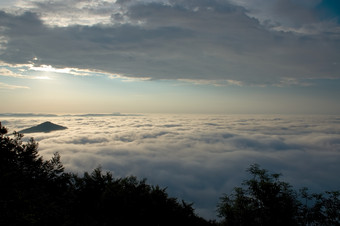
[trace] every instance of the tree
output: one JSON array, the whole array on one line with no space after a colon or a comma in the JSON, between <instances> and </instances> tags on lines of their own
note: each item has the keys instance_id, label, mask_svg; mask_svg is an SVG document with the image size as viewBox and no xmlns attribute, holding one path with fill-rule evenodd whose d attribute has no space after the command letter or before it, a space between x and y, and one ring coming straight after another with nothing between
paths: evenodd
<instances>
[{"instance_id":1,"label":"tree","mask_svg":"<svg viewBox=\"0 0 340 226\"><path fill-rule=\"evenodd\" d=\"M327 191L324 193L309 193L307 188L301 188L300 191L300 196L303 204L302 204L300 209L301 221L304 225L340 225L340 191Z\"/></svg>"},{"instance_id":2,"label":"tree","mask_svg":"<svg viewBox=\"0 0 340 226\"><path fill-rule=\"evenodd\" d=\"M223 223L226 225L297 225L298 221L297 217L300 203L297 199L297 195L288 183L279 180L280 174L269 174L267 170L260 168L258 164L253 164L248 170L252 177L251 179L247 180L242 183L243 187L236 187L231 195L225 195L221 198L221 202L218 207L219 216L224 218Z\"/></svg>"},{"instance_id":3,"label":"tree","mask_svg":"<svg viewBox=\"0 0 340 226\"><path fill-rule=\"evenodd\" d=\"M67 211L64 204L66 199L63 197L67 194L66 190L68 178L68 174L64 174L64 168L61 163L59 154L55 153L53 157L49 160L44 160L38 153L38 143L32 138L26 143L22 142L23 135L16 132L11 136L7 135L8 130L0 125L0 180L1 184L0 191L0 210L2 214L0 221L0 225L35 225L40 224L57 225L62 221L61 212L65 213Z\"/></svg>"},{"instance_id":4,"label":"tree","mask_svg":"<svg viewBox=\"0 0 340 226\"><path fill-rule=\"evenodd\" d=\"M122 178L114 179L110 173L102 173L101 169L97 168L90 174L85 172L83 177L76 177L74 200L75 203L72 214L74 217L69 225L213 225L195 214L191 204L187 204L185 201L180 202L175 198L168 197L166 190L156 186L148 185L145 179L139 180L133 176Z\"/></svg>"},{"instance_id":5,"label":"tree","mask_svg":"<svg viewBox=\"0 0 340 226\"><path fill-rule=\"evenodd\" d=\"M324 193L309 193L307 188L300 189L297 193L289 183L280 181L280 174L275 173L271 174L265 169L261 169L258 163L250 166L247 170L250 174L251 178L243 182L241 187L235 187L231 195L226 194L222 196L218 208L219 216L223 218L222 225L323 225L328 226L340 225L340 191L327 191Z\"/></svg>"}]
</instances>

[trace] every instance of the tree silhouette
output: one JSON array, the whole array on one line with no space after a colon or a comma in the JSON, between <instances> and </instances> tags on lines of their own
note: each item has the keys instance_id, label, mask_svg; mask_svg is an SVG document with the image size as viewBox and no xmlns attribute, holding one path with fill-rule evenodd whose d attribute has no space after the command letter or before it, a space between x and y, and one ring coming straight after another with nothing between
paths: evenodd
<instances>
[{"instance_id":1,"label":"tree silhouette","mask_svg":"<svg viewBox=\"0 0 340 226\"><path fill-rule=\"evenodd\" d=\"M0 125L0 145L1 149L0 154L0 179L1 183L0 192L0 206L2 214L0 221L0 225L32 225L43 224L58 225L62 219L60 212L67 209L62 208L64 201L63 197L66 193L66 183L68 176L64 173L64 169L60 161L60 157L57 152L51 160L44 161L42 157L38 155L38 145L33 138L26 143L21 142L23 135L14 132L13 137L7 135L7 129Z\"/></svg>"},{"instance_id":2,"label":"tree silhouette","mask_svg":"<svg viewBox=\"0 0 340 226\"><path fill-rule=\"evenodd\" d=\"M301 222L306 225L340 225L340 191L327 191L324 193L309 193L307 187L300 189L300 193L301 199L302 204L300 209L301 217Z\"/></svg>"},{"instance_id":3,"label":"tree silhouette","mask_svg":"<svg viewBox=\"0 0 340 226\"><path fill-rule=\"evenodd\" d=\"M309 194L307 188L301 189L300 192L296 192L291 185L280 180L280 174L269 174L267 170L261 168L257 163L249 167L247 171L251 174L251 178L242 183L243 187L235 187L232 194L228 195L226 194L221 197L221 201L218 207L219 216L223 218L221 225L340 225L339 217L340 213L339 191L328 192L317 194Z\"/></svg>"},{"instance_id":4,"label":"tree silhouette","mask_svg":"<svg viewBox=\"0 0 340 226\"><path fill-rule=\"evenodd\" d=\"M142 224L153 225L212 225L212 224L197 216L190 204L183 201L179 203L176 198L169 198L166 189L162 189L158 186L151 186L146 183L146 179L140 180L133 176L124 178L114 179L110 173L103 174L100 168L96 168L91 174L85 172L83 178L76 177L75 207L72 215L76 216L73 220L72 225L92 225L96 224L103 225L138 225Z\"/></svg>"}]
</instances>

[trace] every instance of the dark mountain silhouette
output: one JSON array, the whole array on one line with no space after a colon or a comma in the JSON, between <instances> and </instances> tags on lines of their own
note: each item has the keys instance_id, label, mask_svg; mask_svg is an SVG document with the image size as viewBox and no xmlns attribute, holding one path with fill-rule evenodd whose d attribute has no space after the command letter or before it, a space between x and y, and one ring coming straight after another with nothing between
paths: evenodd
<instances>
[{"instance_id":1,"label":"dark mountain silhouette","mask_svg":"<svg viewBox=\"0 0 340 226\"><path fill-rule=\"evenodd\" d=\"M23 130L19 131L19 133L29 133L44 132L46 133L57 130L64 130L68 128L63 126L57 125L48 121L46 122L45 122L36 126L31 127Z\"/></svg>"}]
</instances>

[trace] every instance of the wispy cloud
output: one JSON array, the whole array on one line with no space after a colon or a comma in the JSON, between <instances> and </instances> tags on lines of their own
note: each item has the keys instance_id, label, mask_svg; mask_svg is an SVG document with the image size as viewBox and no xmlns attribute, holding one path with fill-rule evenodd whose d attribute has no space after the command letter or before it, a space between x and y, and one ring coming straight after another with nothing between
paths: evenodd
<instances>
[{"instance_id":1,"label":"wispy cloud","mask_svg":"<svg viewBox=\"0 0 340 226\"><path fill-rule=\"evenodd\" d=\"M6 68L0 68L0 76L16 77L17 78L23 78L26 77L21 74L17 73L16 73Z\"/></svg>"},{"instance_id":2,"label":"wispy cloud","mask_svg":"<svg viewBox=\"0 0 340 226\"><path fill-rule=\"evenodd\" d=\"M10 90L21 89L29 89L29 87L25 86L13 85L0 82L0 89Z\"/></svg>"}]
</instances>

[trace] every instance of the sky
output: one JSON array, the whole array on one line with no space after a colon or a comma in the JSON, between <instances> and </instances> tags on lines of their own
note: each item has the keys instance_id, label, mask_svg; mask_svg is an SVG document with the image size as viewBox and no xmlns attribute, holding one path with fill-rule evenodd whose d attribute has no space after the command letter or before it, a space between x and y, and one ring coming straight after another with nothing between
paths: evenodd
<instances>
[{"instance_id":1,"label":"sky","mask_svg":"<svg viewBox=\"0 0 340 226\"><path fill-rule=\"evenodd\" d=\"M168 195L193 204L195 211L198 215L207 219L217 219L216 208L223 194L231 194L233 188L241 185L242 181L250 178L246 171L250 165L256 163L273 173L281 173L283 181L290 183L296 191L303 187L308 187L311 193L340 190L339 174L340 170L340 117L324 115L249 115L217 115L197 114L193 115L181 114L114 114L98 116L92 115L64 115L57 117L41 117L41 115L6 115L0 114L2 125L7 127L10 133L14 130L18 131L48 121L69 128L64 130L47 133L36 133L24 134L24 140L34 137L39 144L39 154L46 160L51 158L54 152L59 152L61 159L66 171L81 174L85 171L91 172L94 168L101 166L103 171L110 171L117 178L133 175L140 179L146 178L149 184L167 188Z\"/></svg>"},{"instance_id":2,"label":"sky","mask_svg":"<svg viewBox=\"0 0 340 226\"><path fill-rule=\"evenodd\" d=\"M51 0L1 0L0 5L0 90L1 112L70 113L108 113L112 112L147 113L270 114L340 114L340 79L340 3L336 0L157 0L132 1L128 0L73 0L67 1Z\"/></svg>"}]
</instances>

